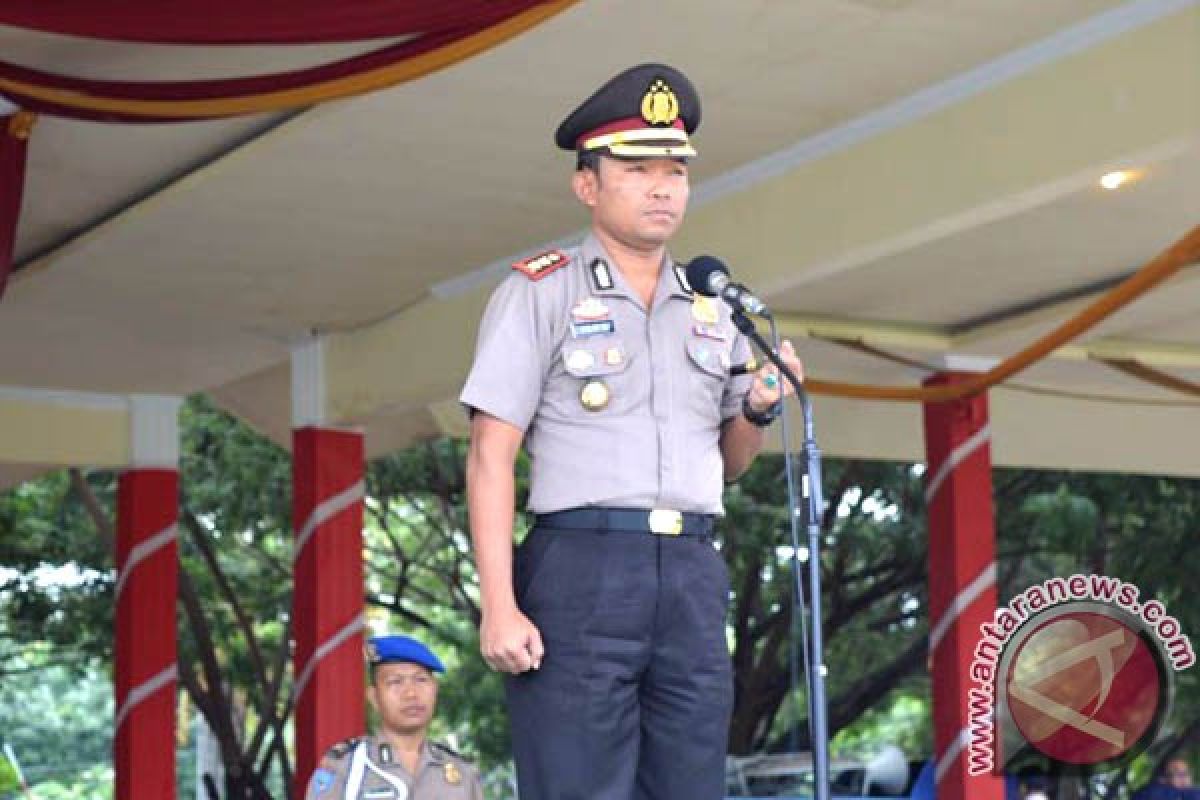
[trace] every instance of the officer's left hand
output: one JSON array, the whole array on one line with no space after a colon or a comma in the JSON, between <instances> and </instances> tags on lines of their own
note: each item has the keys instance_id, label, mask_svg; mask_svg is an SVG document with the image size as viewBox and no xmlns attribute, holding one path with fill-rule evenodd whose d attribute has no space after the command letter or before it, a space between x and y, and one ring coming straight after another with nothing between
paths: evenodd
<instances>
[{"instance_id":1,"label":"officer's left hand","mask_svg":"<svg viewBox=\"0 0 1200 800\"><path fill-rule=\"evenodd\" d=\"M755 373L754 381L749 392L748 402L755 411L766 411L784 396L793 394L792 386L773 364L767 363ZM796 355L790 340L784 340L779 350L781 359L800 381L804 380L803 365Z\"/></svg>"}]
</instances>

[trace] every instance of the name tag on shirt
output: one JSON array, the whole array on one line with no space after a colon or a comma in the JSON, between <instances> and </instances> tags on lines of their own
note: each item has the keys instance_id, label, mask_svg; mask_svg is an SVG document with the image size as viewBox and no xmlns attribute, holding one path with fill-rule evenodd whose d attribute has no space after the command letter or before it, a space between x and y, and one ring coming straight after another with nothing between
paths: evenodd
<instances>
[{"instance_id":1,"label":"name tag on shirt","mask_svg":"<svg viewBox=\"0 0 1200 800\"><path fill-rule=\"evenodd\" d=\"M573 321L571 325L571 330L573 338L584 338L595 335L610 334L615 331L615 322L611 319L601 319L603 320Z\"/></svg>"}]
</instances>

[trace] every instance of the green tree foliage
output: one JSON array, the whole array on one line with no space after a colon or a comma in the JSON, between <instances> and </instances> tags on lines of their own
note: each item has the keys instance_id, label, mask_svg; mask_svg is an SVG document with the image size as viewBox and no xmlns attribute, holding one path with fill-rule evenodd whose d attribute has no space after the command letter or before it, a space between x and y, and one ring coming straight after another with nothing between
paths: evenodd
<instances>
[{"instance_id":1,"label":"green tree foliage","mask_svg":"<svg viewBox=\"0 0 1200 800\"><path fill-rule=\"evenodd\" d=\"M111 797L111 772L106 770L110 756L113 703L110 679L106 673L93 667L53 663L53 651L44 647L26 647L24 657L9 659L7 672L0 684L0 741L12 749L27 783L37 788L37 798L94 798ZM6 787L16 796L15 771L0 752L0 787ZM0 788L0 798L5 797L5 790Z\"/></svg>"},{"instance_id":2,"label":"green tree foliage","mask_svg":"<svg viewBox=\"0 0 1200 800\"><path fill-rule=\"evenodd\" d=\"M9 762L8 758L2 753L0 753L0 800L8 800L16 795L17 790L20 789L20 783L15 766Z\"/></svg>"},{"instance_id":3,"label":"green tree foliage","mask_svg":"<svg viewBox=\"0 0 1200 800\"><path fill-rule=\"evenodd\" d=\"M843 729L917 672L925 658L925 605L926 541L919 472L905 465L831 460L826 465L827 510L822 523L821 555L826 659L831 666L827 682L831 734ZM764 750L808 748L805 694L793 688L805 682L792 664L803 664L802 654L794 651L800 629L792 612L795 584L782 459L765 455L726 497L728 515L723 522L725 552L734 581L731 620L736 682L734 719L731 731L731 752L743 754ZM807 533L799 531L801 552L807 554Z\"/></svg>"}]
</instances>

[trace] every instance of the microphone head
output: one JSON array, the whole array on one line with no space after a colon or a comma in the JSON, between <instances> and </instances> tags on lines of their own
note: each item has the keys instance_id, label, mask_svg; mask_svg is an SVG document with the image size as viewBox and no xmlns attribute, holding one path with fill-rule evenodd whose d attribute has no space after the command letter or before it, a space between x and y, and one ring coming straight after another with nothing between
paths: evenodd
<instances>
[{"instance_id":1,"label":"microphone head","mask_svg":"<svg viewBox=\"0 0 1200 800\"><path fill-rule=\"evenodd\" d=\"M685 269L685 274L688 284L694 292L706 296L716 296L718 292L717 288L712 285L712 278L718 275L729 276L729 269L718 259L709 255L701 255L689 262Z\"/></svg>"}]
</instances>

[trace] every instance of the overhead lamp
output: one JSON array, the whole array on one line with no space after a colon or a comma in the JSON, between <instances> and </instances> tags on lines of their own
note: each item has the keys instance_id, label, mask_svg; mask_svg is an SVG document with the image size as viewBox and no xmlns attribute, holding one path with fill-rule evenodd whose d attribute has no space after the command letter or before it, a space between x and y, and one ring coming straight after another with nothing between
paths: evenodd
<instances>
[{"instance_id":1,"label":"overhead lamp","mask_svg":"<svg viewBox=\"0 0 1200 800\"><path fill-rule=\"evenodd\" d=\"M1100 178L1099 182L1101 187L1107 190L1115 190L1126 184L1136 180L1140 173L1130 170L1120 170L1107 173Z\"/></svg>"}]
</instances>

